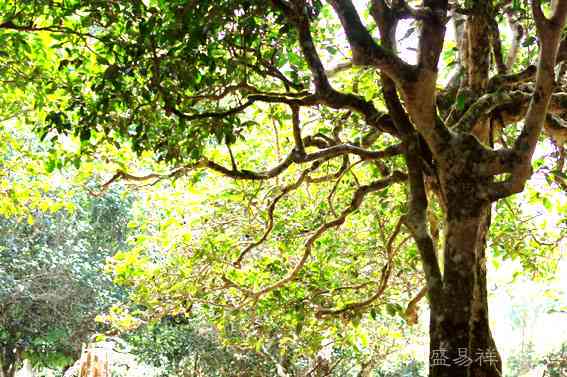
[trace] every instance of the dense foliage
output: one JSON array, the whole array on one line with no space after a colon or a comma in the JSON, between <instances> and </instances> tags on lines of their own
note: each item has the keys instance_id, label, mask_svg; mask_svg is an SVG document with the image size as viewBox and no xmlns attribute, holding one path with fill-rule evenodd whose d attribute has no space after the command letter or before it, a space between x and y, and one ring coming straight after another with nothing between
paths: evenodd
<instances>
[{"instance_id":1,"label":"dense foliage","mask_svg":"<svg viewBox=\"0 0 567 377\"><path fill-rule=\"evenodd\" d=\"M12 203L8 207L12 213L0 216L0 326L1 354L0 363L6 376L10 376L25 357L37 367L61 368L73 363L80 354L82 344L90 340L97 330L95 317L118 301L123 294L102 271L107 258L126 246L130 199L113 192L99 198L85 193L62 193L63 186L56 186L44 192L33 192L32 196L25 195L26 189L13 184ZM39 174L34 177L41 179L43 175ZM4 158L11 156L4 153Z\"/></svg>"},{"instance_id":2,"label":"dense foliage","mask_svg":"<svg viewBox=\"0 0 567 377\"><path fill-rule=\"evenodd\" d=\"M565 190L566 93L565 66L567 43L563 36L567 1L418 1L282 0L162 1L36 0L27 2L0 1L0 65L5 73L0 96L3 115L33 124L41 139L51 143L43 158L47 171L69 167L88 172L93 161L105 161L117 172L98 187L103 192L120 180L161 189L147 192L130 226L141 231L132 249L116 254L110 266L114 281L131 289L130 304L118 305L102 319L127 332L145 323L200 312L215 325L223 339L297 365L305 358L313 373L331 374L342 351L354 357L358 373L368 373L376 359L403 345L398 341L417 321L419 301L427 296L430 312L430 354L445 349L449 361L460 358L462 351L495 353L495 363L450 366L429 364L430 377L500 376L502 367L489 326L487 260L517 259L535 279L553 274L559 243L565 232L563 197L537 191L542 187ZM535 169L540 180L524 197L534 208L518 208L518 197ZM545 224L527 220L540 204L556 216Z\"/></svg>"},{"instance_id":3,"label":"dense foliage","mask_svg":"<svg viewBox=\"0 0 567 377\"><path fill-rule=\"evenodd\" d=\"M194 319L190 320L180 318L168 317L157 323L141 327L127 335L126 339L131 348L130 352L134 354L142 361L159 367L163 376L186 375L195 376L220 377L228 375L235 376L261 376L276 375L276 368L271 360L267 356L257 353L244 350L238 351L232 350L222 345L213 328L205 322Z\"/></svg>"}]
</instances>

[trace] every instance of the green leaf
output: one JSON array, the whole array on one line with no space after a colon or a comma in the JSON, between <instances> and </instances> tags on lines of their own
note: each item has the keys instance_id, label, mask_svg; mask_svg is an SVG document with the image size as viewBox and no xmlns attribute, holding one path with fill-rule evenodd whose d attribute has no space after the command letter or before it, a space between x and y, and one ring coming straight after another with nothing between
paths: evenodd
<instances>
[{"instance_id":1,"label":"green leaf","mask_svg":"<svg viewBox=\"0 0 567 377\"><path fill-rule=\"evenodd\" d=\"M543 198L542 196L542 203L545 208L548 211L552 211L553 209L553 207L552 203L548 197L544 196Z\"/></svg>"},{"instance_id":2,"label":"green leaf","mask_svg":"<svg viewBox=\"0 0 567 377\"><path fill-rule=\"evenodd\" d=\"M464 111L465 109L465 94L463 93L461 93L457 96L456 101L456 107L458 111Z\"/></svg>"}]
</instances>

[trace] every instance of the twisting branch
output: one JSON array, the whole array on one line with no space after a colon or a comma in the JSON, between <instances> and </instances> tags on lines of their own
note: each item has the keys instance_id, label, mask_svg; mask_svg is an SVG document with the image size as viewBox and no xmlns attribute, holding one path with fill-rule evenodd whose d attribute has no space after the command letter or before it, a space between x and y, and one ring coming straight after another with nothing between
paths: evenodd
<instances>
[{"instance_id":1,"label":"twisting branch","mask_svg":"<svg viewBox=\"0 0 567 377\"><path fill-rule=\"evenodd\" d=\"M409 210L408 215L404 217L405 222L413 236L421 256L427 283L432 295L440 294L442 281L434 243L427 229L427 218L426 214L428 205L427 197L423 177L423 167L424 159L421 155L420 140L398 96L394 82L389 77L382 75L383 92L386 104L396 127L402 136L404 147L404 155L408 169L408 179L410 190ZM385 1L381 0L375 0L373 15L380 29L383 44L394 50L396 45L395 37L396 19L389 15Z\"/></svg>"},{"instance_id":2,"label":"twisting branch","mask_svg":"<svg viewBox=\"0 0 567 377\"><path fill-rule=\"evenodd\" d=\"M298 164L310 162L322 162L340 156L346 156L350 154L358 155L363 161L380 159L390 157L401 154L402 150L399 144L390 146L380 151L372 151L350 144L341 144L328 147L326 143L318 143L316 139L312 137L303 138L303 145L317 145L324 149L311 153L302 155L294 148L286 157L274 167L268 170L257 172L244 169L236 170L236 161L230 161L233 165L231 169L225 167L213 161L204 158L197 162L173 169L171 172L163 174L153 173L143 176L136 176L120 170L115 173L110 179L101 186L100 192L91 194L97 196L104 192L115 182L122 179L127 181L144 182L149 180L153 180L152 185L163 179L176 177L194 170L199 169L207 168L221 174L234 179L247 180L266 180L276 177L285 171L293 164Z\"/></svg>"},{"instance_id":3,"label":"twisting branch","mask_svg":"<svg viewBox=\"0 0 567 377\"><path fill-rule=\"evenodd\" d=\"M365 160L361 159L356 162L350 165L345 169L344 169L338 177L334 185L327 198L327 201L329 204L330 209L333 214L333 215L338 216L334 208L333 202L333 198L340 183L345 174L347 173L353 168L360 163L364 161Z\"/></svg>"},{"instance_id":4,"label":"twisting branch","mask_svg":"<svg viewBox=\"0 0 567 377\"><path fill-rule=\"evenodd\" d=\"M112 184L120 180L130 181L137 182L145 182L149 180L152 180L152 185L162 180L176 177L187 172L196 168L199 163L190 165L177 168L168 173L163 174L155 173L151 173L146 175L140 176L130 174L122 170L118 170L112 177L103 184L101 186L98 192L90 192L91 195L95 196L99 196L106 192Z\"/></svg>"},{"instance_id":5,"label":"twisting branch","mask_svg":"<svg viewBox=\"0 0 567 377\"><path fill-rule=\"evenodd\" d=\"M324 175L322 176L314 177L308 176L306 180L309 183L317 183L326 182L331 180L340 178L349 167L350 166L349 162L349 158L348 155L344 155L343 160L341 165L337 171L333 173Z\"/></svg>"},{"instance_id":6,"label":"twisting branch","mask_svg":"<svg viewBox=\"0 0 567 377\"><path fill-rule=\"evenodd\" d=\"M304 13L302 7L298 10L294 9L291 5L278 0L271 0L278 8L282 10L287 19L294 25L298 32L299 38L299 42L303 55L312 75L314 84L316 91L316 96L311 98L311 104L323 104L335 109L349 109L362 114L369 125L378 129L396 136L396 131L388 117L378 112L373 103L364 99L364 98L353 94L340 92L334 89L329 82L327 74L319 56L312 37L310 29L310 22Z\"/></svg>"},{"instance_id":7,"label":"twisting branch","mask_svg":"<svg viewBox=\"0 0 567 377\"><path fill-rule=\"evenodd\" d=\"M427 228L427 209L428 203L426 191L423 179L422 166L422 162L416 157L415 152L409 152L406 155L406 163L408 166L410 189L409 211L405 219L405 223L412 235L420 252L424 272L427 284L429 295L433 297L440 295L442 288L442 277L437 256L436 246ZM431 303L437 300L430 300ZM411 149L416 148L412 146Z\"/></svg>"},{"instance_id":8,"label":"twisting branch","mask_svg":"<svg viewBox=\"0 0 567 377\"><path fill-rule=\"evenodd\" d=\"M491 112L498 107L510 103L518 102L525 98L525 93L518 91L507 92L497 91L498 92L485 94L472 104L456 123L451 128L456 131L469 133L474 129L477 124L482 124L488 117Z\"/></svg>"},{"instance_id":9,"label":"twisting branch","mask_svg":"<svg viewBox=\"0 0 567 377\"><path fill-rule=\"evenodd\" d=\"M317 310L316 315L318 318L326 315L336 315L351 310L355 310L365 308L381 297L387 287L389 278L393 267L393 259L399 247L394 249L393 245L395 240L400 233L403 222L403 218L400 218L397 223L394 230L387 243L386 248L387 260L382 269L378 287L375 293L367 298L361 301L349 303L340 308L331 309L327 308L321 308Z\"/></svg>"},{"instance_id":10,"label":"twisting branch","mask_svg":"<svg viewBox=\"0 0 567 377\"><path fill-rule=\"evenodd\" d=\"M504 87L509 87L520 83L532 81L535 76L537 71L537 66L531 65L525 69L521 71L516 73L506 74L499 74L494 76L488 81L487 88L487 92L492 92Z\"/></svg>"},{"instance_id":11,"label":"twisting branch","mask_svg":"<svg viewBox=\"0 0 567 377\"><path fill-rule=\"evenodd\" d=\"M247 246L240 254L238 258L232 264L237 268L241 268L241 263L243 259L249 252L263 243L267 238L271 232L273 228L274 222L274 212L277 205L280 200L285 196L292 191L297 190L304 181L308 174L312 169L307 169L302 172L297 180L293 183L284 187L279 195L273 200L268 208L267 214L268 216L268 223L265 230L263 235L256 241Z\"/></svg>"},{"instance_id":12,"label":"twisting branch","mask_svg":"<svg viewBox=\"0 0 567 377\"><path fill-rule=\"evenodd\" d=\"M195 114L188 114L180 110L171 103L172 102L166 99L165 110L187 121L191 121L210 118L222 118L240 113L241 112L252 105L255 101L253 99L249 99L249 100L242 104L233 108L220 112L206 112Z\"/></svg>"},{"instance_id":13,"label":"twisting branch","mask_svg":"<svg viewBox=\"0 0 567 377\"><path fill-rule=\"evenodd\" d=\"M531 175L531 161L537 142L545 121L554 86L554 70L560 39L565 23L567 15L567 0L557 0L554 4L553 16L548 20L542 12L540 1L532 0L532 11L540 43L540 50L535 89L527 112L524 121L524 126L521 133L514 143L513 152L516 156L511 177L503 182L496 182L489 186L489 196L491 200L496 200L522 191L527 180Z\"/></svg>"},{"instance_id":14,"label":"twisting branch","mask_svg":"<svg viewBox=\"0 0 567 377\"><path fill-rule=\"evenodd\" d=\"M231 170L214 162L207 160L203 160L198 167L204 166L229 177L237 179L252 180L263 180L275 177L284 171L295 162L297 164L322 160L327 160L332 158L349 154L357 155L366 160L371 160L391 157L401 153L401 149L400 145L395 145L388 147L381 151L370 151L351 144L340 144L331 146L318 151L302 155L294 148L287 156L287 157L272 169L262 172L255 172L247 170Z\"/></svg>"},{"instance_id":15,"label":"twisting branch","mask_svg":"<svg viewBox=\"0 0 567 377\"><path fill-rule=\"evenodd\" d=\"M303 255L291 271L284 277L273 284L260 289L252 294L251 298L256 301L269 292L282 287L296 278L299 272L301 271L311 254L314 243L318 239L329 229L336 228L343 224L348 216L359 208L362 203L364 198L370 193L378 191L385 188L394 183L400 182L406 179L406 174L396 171L391 176L360 187L354 194L350 205L342 212L340 216L329 222L323 224L309 237L305 243Z\"/></svg>"},{"instance_id":16,"label":"twisting branch","mask_svg":"<svg viewBox=\"0 0 567 377\"><path fill-rule=\"evenodd\" d=\"M357 155L365 160L372 160L390 157L398 155L402 153L402 149L400 144L396 144L388 147L380 151L372 151L361 148L352 144L339 144L314 152L305 155L303 161L306 162L312 161L324 158L336 157L347 153Z\"/></svg>"},{"instance_id":17,"label":"twisting branch","mask_svg":"<svg viewBox=\"0 0 567 377\"><path fill-rule=\"evenodd\" d=\"M204 159L198 163L198 167L205 167L229 177L236 179L251 180L266 180L277 176L287 169L295 162L301 162L301 157L294 148L278 165L268 170L261 172L256 172L243 169L239 170L229 169L215 162L205 159Z\"/></svg>"},{"instance_id":18,"label":"twisting branch","mask_svg":"<svg viewBox=\"0 0 567 377\"><path fill-rule=\"evenodd\" d=\"M393 53L381 47L375 42L365 26L363 24L351 0L328 0L338 16L346 35L352 51L353 60L353 64L358 65L362 65L373 66L381 70L385 73L397 83L402 83L415 80L417 71L415 67L406 63Z\"/></svg>"}]
</instances>

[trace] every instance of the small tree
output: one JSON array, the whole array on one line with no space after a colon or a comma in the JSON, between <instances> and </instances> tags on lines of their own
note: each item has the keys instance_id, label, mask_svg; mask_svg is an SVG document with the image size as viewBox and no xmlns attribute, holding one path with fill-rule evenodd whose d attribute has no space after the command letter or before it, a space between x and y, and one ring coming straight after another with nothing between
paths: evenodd
<instances>
[{"instance_id":1,"label":"small tree","mask_svg":"<svg viewBox=\"0 0 567 377\"><path fill-rule=\"evenodd\" d=\"M37 367L62 368L71 364L80 355L81 347L96 331L95 316L117 301L121 294L102 270L105 259L125 245L128 205L116 196L109 195L102 198L75 198L76 211L70 212L62 210L55 213L33 213L33 221L23 222L13 218L0 218L0 228L3 236L0 242L0 314L1 366L5 377L12 377L23 359L27 358Z\"/></svg>"}]
</instances>

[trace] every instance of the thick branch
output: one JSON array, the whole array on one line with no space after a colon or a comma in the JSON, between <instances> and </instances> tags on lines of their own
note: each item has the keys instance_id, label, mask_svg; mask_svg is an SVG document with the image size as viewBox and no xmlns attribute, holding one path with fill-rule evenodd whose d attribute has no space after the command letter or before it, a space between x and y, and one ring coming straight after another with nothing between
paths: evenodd
<instances>
[{"instance_id":1,"label":"thick branch","mask_svg":"<svg viewBox=\"0 0 567 377\"><path fill-rule=\"evenodd\" d=\"M417 153L418 148L417 140L409 144L406 156L406 163L408 167L408 171L410 190L409 210L404 222L412 234L421 256L421 259L426 280L430 302L437 302L436 299L441 293L442 289L442 277L437 256L436 246L427 228L427 213L428 201L422 171L422 161Z\"/></svg>"},{"instance_id":2,"label":"thick branch","mask_svg":"<svg viewBox=\"0 0 567 377\"><path fill-rule=\"evenodd\" d=\"M276 1L279 8L282 9L289 21L295 26L298 31L299 37L299 43L302 50L302 53L311 72L316 91L316 95L308 98L308 104L323 104L335 109L347 109L355 111L363 115L367 123L371 126L396 136L396 131L387 117L377 111L372 102L368 101L361 97L353 94L340 92L334 89L329 82L327 73L321 61L311 34L309 20L305 16L302 8L299 13L291 7ZM306 104L295 100L287 100L287 104Z\"/></svg>"},{"instance_id":3,"label":"thick branch","mask_svg":"<svg viewBox=\"0 0 567 377\"><path fill-rule=\"evenodd\" d=\"M373 66L381 70L398 83L413 81L417 78L416 73L416 68L406 63L393 53L379 46L373 39L371 35L363 24L351 0L328 0L334 9L338 16L345 32L352 51L354 65L362 65Z\"/></svg>"},{"instance_id":4,"label":"thick branch","mask_svg":"<svg viewBox=\"0 0 567 377\"><path fill-rule=\"evenodd\" d=\"M427 200L423 178L422 168L423 160L419 146L419 139L405 110L402 105L397 93L395 83L388 77L383 74L381 78L383 86L384 99L396 126L402 137L405 147L404 153L408 169L410 188L410 195L409 212L405 219L408 226L412 232L413 236L420 251L426 277L432 294L437 294L440 290L441 277L434 244L432 239L427 230L426 220ZM373 15L380 29L383 45L395 50L395 32L397 21L388 10L389 10L384 0L376 0L373 4Z\"/></svg>"},{"instance_id":5,"label":"thick branch","mask_svg":"<svg viewBox=\"0 0 567 377\"><path fill-rule=\"evenodd\" d=\"M452 127L453 130L460 132L470 133L474 129L477 124L481 124L488 119L489 114L496 108L505 104L518 102L525 98L526 94L520 91L506 92L499 92L485 94L472 104L458 121Z\"/></svg>"},{"instance_id":6,"label":"thick branch","mask_svg":"<svg viewBox=\"0 0 567 377\"><path fill-rule=\"evenodd\" d=\"M522 191L526 181L531 175L531 159L535 150L539 136L543 127L554 86L554 70L561 33L565 24L567 13L567 0L556 0L552 17L547 20L538 1L534 0L532 4L532 10L540 42L540 50L535 89L524 122L524 126L520 135L514 144L513 151L518 158L514 166L511 177L507 181L495 183L491 188L491 199L495 200Z\"/></svg>"},{"instance_id":7,"label":"thick branch","mask_svg":"<svg viewBox=\"0 0 567 377\"><path fill-rule=\"evenodd\" d=\"M489 81L487 87L487 91L492 92L498 89L512 86L521 83L528 82L533 80L537 72L537 66L531 65L525 69L521 71L516 73L506 74L499 74L492 77Z\"/></svg>"},{"instance_id":8,"label":"thick branch","mask_svg":"<svg viewBox=\"0 0 567 377\"><path fill-rule=\"evenodd\" d=\"M431 10L431 16L423 20L419 41L418 52L418 66L432 72L437 72L439 58L443 48L445 32L445 26L447 19L448 2L441 0L424 0L423 4L427 8Z\"/></svg>"}]
</instances>

